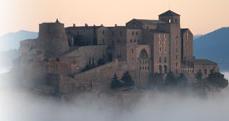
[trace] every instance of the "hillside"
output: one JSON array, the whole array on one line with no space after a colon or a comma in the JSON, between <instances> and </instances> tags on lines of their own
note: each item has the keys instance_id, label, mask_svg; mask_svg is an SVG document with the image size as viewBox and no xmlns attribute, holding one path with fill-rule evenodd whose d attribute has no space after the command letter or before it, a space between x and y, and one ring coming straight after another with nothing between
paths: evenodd
<instances>
[{"instance_id":1,"label":"hillside","mask_svg":"<svg viewBox=\"0 0 229 121\"><path fill-rule=\"evenodd\" d=\"M19 47L19 43L21 40L30 39L36 38L39 35L35 32L25 31L22 30L17 32L11 33L9 33L4 35L0 37L0 51L5 51L9 50L18 49Z\"/></svg>"},{"instance_id":2,"label":"hillside","mask_svg":"<svg viewBox=\"0 0 229 121\"><path fill-rule=\"evenodd\" d=\"M194 53L197 58L205 58L210 59L216 62L220 65L221 70L229 70L229 53L228 55L229 49L229 27L225 27L214 31L202 36L195 39L194 42Z\"/></svg>"}]
</instances>

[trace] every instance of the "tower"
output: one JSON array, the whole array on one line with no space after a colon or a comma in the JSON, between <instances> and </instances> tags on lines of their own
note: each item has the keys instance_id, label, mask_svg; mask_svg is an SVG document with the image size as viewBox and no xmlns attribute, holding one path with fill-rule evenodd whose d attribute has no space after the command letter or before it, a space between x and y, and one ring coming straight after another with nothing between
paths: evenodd
<instances>
[{"instance_id":1,"label":"tower","mask_svg":"<svg viewBox=\"0 0 229 121\"><path fill-rule=\"evenodd\" d=\"M159 15L159 20L163 22L164 24L161 25L160 28L162 30L169 33L169 51L170 59L169 61L170 71L175 73L178 74L181 72L181 45L180 28L180 15L170 10L167 11Z\"/></svg>"},{"instance_id":2,"label":"tower","mask_svg":"<svg viewBox=\"0 0 229 121\"><path fill-rule=\"evenodd\" d=\"M56 22L52 23L43 23L39 25L39 32L38 43L39 47L44 53L45 57L55 57L59 56L68 50L69 48L67 37L65 31L64 24L60 23L57 18Z\"/></svg>"}]
</instances>

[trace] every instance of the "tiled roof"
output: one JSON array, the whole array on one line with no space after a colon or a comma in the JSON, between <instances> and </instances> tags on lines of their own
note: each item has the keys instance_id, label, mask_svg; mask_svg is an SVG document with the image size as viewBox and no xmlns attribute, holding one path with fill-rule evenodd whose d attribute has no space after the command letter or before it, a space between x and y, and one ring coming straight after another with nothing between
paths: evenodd
<instances>
[{"instance_id":1,"label":"tiled roof","mask_svg":"<svg viewBox=\"0 0 229 121\"><path fill-rule=\"evenodd\" d=\"M160 16L180 16L180 15L170 10L167 11L159 15Z\"/></svg>"},{"instance_id":2,"label":"tiled roof","mask_svg":"<svg viewBox=\"0 0 229 121\"><path fill-rule=\"evenodd\" d=\"M159 23L163 23L163 22L159 20L155 20L141 19L133 19L130 21L136 21L140 22L144 24L152 24Z\"/></svg>"},{"instance_id":3,"label":"tiled roof","mask_svg":"<svg viewBox=\"0 0 229 121\"><path fill-rule=\"evenodd\" d=\"M199 64L212 65L216 65L218 64L210 60L206 59L196 59L195 62L195 64Z\"/></svg>"}]
</instances>

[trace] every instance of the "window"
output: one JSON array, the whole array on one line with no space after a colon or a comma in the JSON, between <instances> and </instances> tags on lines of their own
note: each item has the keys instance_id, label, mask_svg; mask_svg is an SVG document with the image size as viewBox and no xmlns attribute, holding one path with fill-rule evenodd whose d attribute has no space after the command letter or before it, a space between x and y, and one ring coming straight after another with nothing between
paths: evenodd
<instances>
[{"instance_id":1,"label":"window","mask_svg":"<svg viewBox=\"0 0 229 121\"><path fill-rule=\"evenodd\" d=\"M161 40L161 34L158 34L159 40Z\"/></svg>"},{"instance_id":2,"label":"window","mask_svg":"<svg viewBox=\"0 0 229 121\"><path fill-rule=\"evenodd\" d=\"M168 71L167 66L165 64L164 69L165 73L169 72Z\"/></svg>"},{"instance_id":3,"label":"window","mask_svg":"<svg viewBox=\"0 0 229 121\"><path fill-rule=\"evenodd\" d=\"M162 67L163 66L159 65L159 73L162 73Z\"/></svg>"},{"instance_id":4,"label":"window","mask_svg":"<svg viewBox=\"0 0 229 121\"><path fill-rule=\"evenodd\" d=\"M166 34L164 34L164 40L166 40Z\"/></svg>"},{"instance_id":5,"label":"window","mask_svg":"<svg viewBox=\"0 0 229 121\"><path fill-rule=\"evenodd\" d=\"M136 32L136 35L138 35L138 32Z\"/></svg>"},{"instance_id":6,"label":"window","mask_svg":"<svg viewBox=\"0 0 229 121\"><path fill-rule=\"evenodd\" d=\"M159 59L159 63L163 62L162 61L160 56Z\"/></svg>"},{"instance_id":7,"label":"window","mask_svg":"<svg viewBox=\"0 0 229 121\"><path fill-rule=\"evenodd\" d=\"M178 63L176 63L176 67L178 67Z\"/></svg>"},{"instance_id":8,"label":"window","mask_svg":"<svg viewBox=\"0 0 229 121\"><path fill-rule=\"evenodd\" d=\"M164 63L167 63L167 59L168 58L164 57Z\"/></svg>"},{"instance_id":9,"label":"window","mask_svg":"<svg viewBox=\"0 0 229 121\"><path fill-rule=\"evenodd\" d=\"M134 32L132 32L132 35L134 35Z\"/></svg>"}]
</instances>

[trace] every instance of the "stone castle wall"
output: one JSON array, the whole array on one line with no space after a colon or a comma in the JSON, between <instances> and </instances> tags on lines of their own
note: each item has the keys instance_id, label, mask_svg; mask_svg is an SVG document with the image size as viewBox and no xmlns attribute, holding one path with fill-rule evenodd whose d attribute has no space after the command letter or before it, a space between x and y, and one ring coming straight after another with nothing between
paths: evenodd
<instances>
[{"instance_id":1,"label":"stone castle wall","mask_svg":"<svg viewBox=\"0 0 229 121\"><path fill-rule=\"evenodd\" d=\"M67 36L65 32L64 24L60 23L57 21L54 23L43 23L39 25L39 30L38 45L40 49L44 51L44 55L47 57L54 57L59 56L68 50L69 48L67 37Z\"/></svg>"},{"instance_id":2,"label":"stone castle wall","mask_svg":"<svg viewBox=\"0 0 229 121\"><path fill-rule=\"evenodd\" d=\"M60 81L60 92L63 93L67 93L78 92L88 90L92 90L96 91L107 90L110 88L111 80L115 72L120 79L123 74L123 73L127 71L128 69L126 62L120 62L116 60L112 62L96 68L90 70L82 73L80 73L71 78L69 77L62 77Z\"/></svg>"},{"instance_id":3,"label":"stone castle wall","mask_svg":"<svg viewBox=\"0 0 229 121\"><path fill-rule=\"evenodd\" d=\"M90 46L83 46L78 48L73 51L68 53L65 55L64 55L63 59L67 59L71 58L76 61L77 66L78 64L78 69L80 70L84 68L86 65L91 64L97 65L99 60L102 59L108 58L107 57L107 46L105 45L92 45Z\"/></svg>"}]
</instances>

